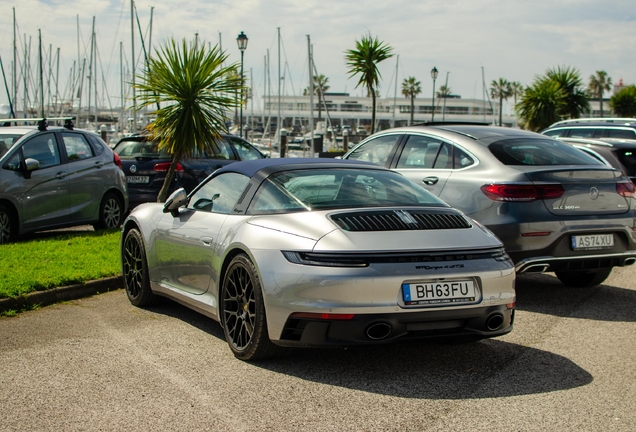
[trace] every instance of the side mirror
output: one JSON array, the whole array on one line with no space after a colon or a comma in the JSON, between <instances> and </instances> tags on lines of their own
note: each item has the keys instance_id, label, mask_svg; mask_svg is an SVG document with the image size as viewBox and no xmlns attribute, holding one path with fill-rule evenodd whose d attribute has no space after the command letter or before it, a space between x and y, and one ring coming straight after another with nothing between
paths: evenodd
<instances>
[{"instance_id":1,"label":"side mirror","mask_svg":"<svg viewBox=\"0 0 636 432\"><path fill-rule=\"evenodd\" d=\"M179 188L170 195L168 199L164 205L163 210L164 213L171 213L175 216L178 209L186 204L188 200L187 195L184 188Z\"/></svg>"},{"instance_id":2,"label":"side mirror","mask_svg":"<svg viewBox=\"0 0 636 432\"><path fill-rule=\"evenodd\" d=\"M24 161L24 176L27 180L31 178L31 172L40 168L41 167L39 161L35 159L31 158L26 158Z\"/></svg>"}]
</instances>

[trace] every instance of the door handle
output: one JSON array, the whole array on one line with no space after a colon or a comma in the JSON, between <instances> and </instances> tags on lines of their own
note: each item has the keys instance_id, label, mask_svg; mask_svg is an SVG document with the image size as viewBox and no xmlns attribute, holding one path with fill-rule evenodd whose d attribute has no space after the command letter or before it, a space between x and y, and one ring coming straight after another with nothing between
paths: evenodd
<instances>
[{"instance_id":1,"label":"door handle","mask_svg":"<svg viewBox=\"0 0 636 432\"><path fill-rule=\"evenodd\" d=\"M210 237L201 237L200 240L205 246L211 246L213 239Z\"/></svg>"},{"instance_id":2,"label":"door handle","mask_svg":"<svg viewBox=\"0 0 636 432\"><path fill-rule=\"evenodd\" d=\"M423 179L422 182L427 185L435 185L439 180L439 178L434 176L430 176Z\"/></svg>"},{"instance_id":3,"label":"door handle","mask_svg":"<svg viewBox=\"0 0 636 432\"><path fill-rule=\"evenodd\" d=\"M96 168L100 168L105 165L103 162L99 161L97 162L95 162L95 166Z\"/></svg>"},{"instance_id":4,"label":"door handle","mask_svg":"<svg viewBox=\"0 0 636 432\"><path fill-rule=\"evenodd\" d=\"M61 179L65 178L68 174L69 173L63 172L57 172L55 176L56 179Z\"/></svg>"}]
</instances>

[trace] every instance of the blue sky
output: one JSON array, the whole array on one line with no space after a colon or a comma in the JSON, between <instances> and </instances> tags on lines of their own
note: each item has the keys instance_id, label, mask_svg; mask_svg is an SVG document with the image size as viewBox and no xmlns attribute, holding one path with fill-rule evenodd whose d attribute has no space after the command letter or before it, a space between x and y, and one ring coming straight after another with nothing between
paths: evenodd
<instances>
[{"instance_id":1,"label":"blue sky","mask_svg":"<svg viewBox=\"0 0 636 432\"><path fill-rule=\"evenodd\" d=\"M421 82L422 97L430 97L432 90L431 70L434 65L439 71L437 89L448 78L449 87L464 98L482 98L482 66L487 84L501 77L527 85L549 68L565 64L580 70L585 83L596 70L605 70L616 84L621 78L625 84L636 83L636 9L632 0L619 0L611 2L580 0L541 0L529 1L491 0L367 1L305 0L260 0L224 1L182 0L163 1L137 0L136 5L142 30L148 32L151 6L153 10L152 46L157 47L169 37L193 39L196 32L201 40L214 44L220 41L232 61L240 61L235 38L243 30L250 39L244 58L246 74L252 73L257 105L264 90L264 59L269 49L272 93L277 93L278 58L277 27L281 34L281 76L285 95L300 94L308 84L307 35L311 37L317 71L329 77L330 91L363 95L363 90L355 88L357 80L348 78L343 51L354 47L355 40L368 33L391 45L399 57L398 84L411 75ZM60 93L64 92L73 63L78 57L77 21L79 16L81 58L87 57L92 19L95 15L100 74L104 75L114 105L119 105L120 81L119 46L122 41L126 68L130 70L132 62L130 35L130 0L92 0L72 1L0 0L0 54L10 86L13 37L12 8L16 11L21 54L30 37L33 69L37 63L38 29L41 29L45 57L60 48ZM396 61L394 57L380 64L382 80L380 91L381 97L392 97L394 92ZM0 105L9 101L2 85ZM138 34L134 45L138 51L141 45Z\"/></svg>"}]
</instances>

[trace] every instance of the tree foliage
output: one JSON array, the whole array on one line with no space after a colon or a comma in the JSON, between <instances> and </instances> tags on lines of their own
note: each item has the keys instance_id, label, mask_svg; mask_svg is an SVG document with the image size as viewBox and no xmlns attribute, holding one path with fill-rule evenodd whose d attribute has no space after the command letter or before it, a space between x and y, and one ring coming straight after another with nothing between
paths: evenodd
<instances>
[{"instance_id":1,"label":"tree foliage","mask_svg":"<svg viewBox=\"0 0 636 432\"><path fill-rule=\"evenodd\" d=\"M620 117L629 117L631 118L636 117L636 87L634 84L629 86L625 87L611 97L609 102L610 106L616 115Z\"/></svg>"},{"instance_id":2,"label":"tree foliage","mask_svg":"<svg viewBox=\"0 0 636 432\"><path fill-rule=\"evenodd\" d=\"M401 91L403 96L410 99L410 121L409 125L412 125L414 120L414 100L416 96L422 92L420 82L416 80L416 78L411 76L403 81Z\"/></svg>"},{"instance_id":3,"label":"tree foliage","mask_svg":"<svg viewBox=\"0 0 636 432\"><path fill-rule=\"evenodd\" d=\"M195 152L215 152L220 134L226 130L226 111L239 105L236 95L241 93L242 83L236 65L222 66L228 57L217 45L209 48L207 43L188 43L184 38L179 44L175 39L171 38L157 50L154 56L150 58L144 73L138 75L135 86L141 93L136 97L139 103L136 109L147 107L161 106L155 113L155 121L148 126L150 138L159 142L159 147L172 155L172 162L158 198L159 203L165 201L177 164Z\"/></svg>"},{"instance_id":4,"label":"tree foliage","mask_svg":"<svg viewBox=\"0 0 636 432\"><path fill-rule=\"evenodd\" d=\"M499 78L497 81L493 80L491 84L490 92L492 97L499 100L499 126L502 126L502 121L503 101L508 99L512 94L512 90L510 82L503 78Z\"/></svg>"},{"instance_id":5,"label":"tree foliage","mask_svg":"<svg viewBox=\"0 0 636 432\"><path fill-rule=\"evenodd\" d=\"M537 77L531 86L524 91L515 107L524 128L534 130L539 130L547 127L551 124L564 118L578 118L583 114L589 112L589 101L582 84L582 80L579 73L575 68L559 66L555 69L549 69L544 76Z\"/></svg>"},{"instance_id":6,"label":"tree foliage","mask_svg":"<svg viewBox=\"0 0 636 432\"><path fill-rule=\"evenodd\" d=\"M359 78L356 87L364 86L372 98L372 112L371 133L374 133L375 129L376 101L376 92L381 76L377 66L381 62L393 56L392 47L376 38L368 34L355 41L355 49L345 50L345 58L349 71L349 76L353 77L357 75Z\"/></svg>"},{"instance_id":7,"label":"tree foliage","mask_svg":"<svg viewBox=\"0 0 636 432\"><path fill-rule=\"evenodd\" d=\"M611 77L608 77L607 72L601 70L590 76L588 87L590 94L594 97L598 97L600 106L600 116L603 117L604 116L603 107L603 95L605 91L611 90L612 82Z\"/></svg>"},{"instance_id":8,"label":"tree foliage","mask_svg":"<svg viewBox=\"0 0 636 432\"><path fill-rule=\"evenodd\" d=\"M516 109L522 121L522 126L526 129L537 131L543 129L560 120L559 113L565 108L567 95L560 85L555 81L539 79L535 81L533 85L525 90L520 99L520 102L516 105Z\"/></svg>"}]
</instances>

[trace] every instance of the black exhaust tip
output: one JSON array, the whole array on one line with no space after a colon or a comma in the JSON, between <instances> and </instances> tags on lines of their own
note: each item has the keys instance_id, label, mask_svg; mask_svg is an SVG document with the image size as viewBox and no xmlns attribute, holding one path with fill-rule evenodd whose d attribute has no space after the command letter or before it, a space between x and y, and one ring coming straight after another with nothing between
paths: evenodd
<instances>
[{"instance_id":1,"label":"black exhaust tip","mask_svg":"<svg viewBox=\"0 0 636 432\"><path fill-rule=\"evenodd\" d=\"M501 327L504 321L504 318L502 314L498 313L497 313L488 317L486 321L486 328L491 331L495 331Z\"/></svg>"},{"instance_id":2,"label":"black exhaust tip","mask_svg":"<svg viewBox=\"0 0 636 432\"><path fill-rule=\"evenodd\" d=\"M392 328L390 324L382 322L383 323L377 323L373 324L367 328L366 333L367 337L373 340L380 340L384 339L390 335L392 331Z\"/></svg>"}]
</instances>

